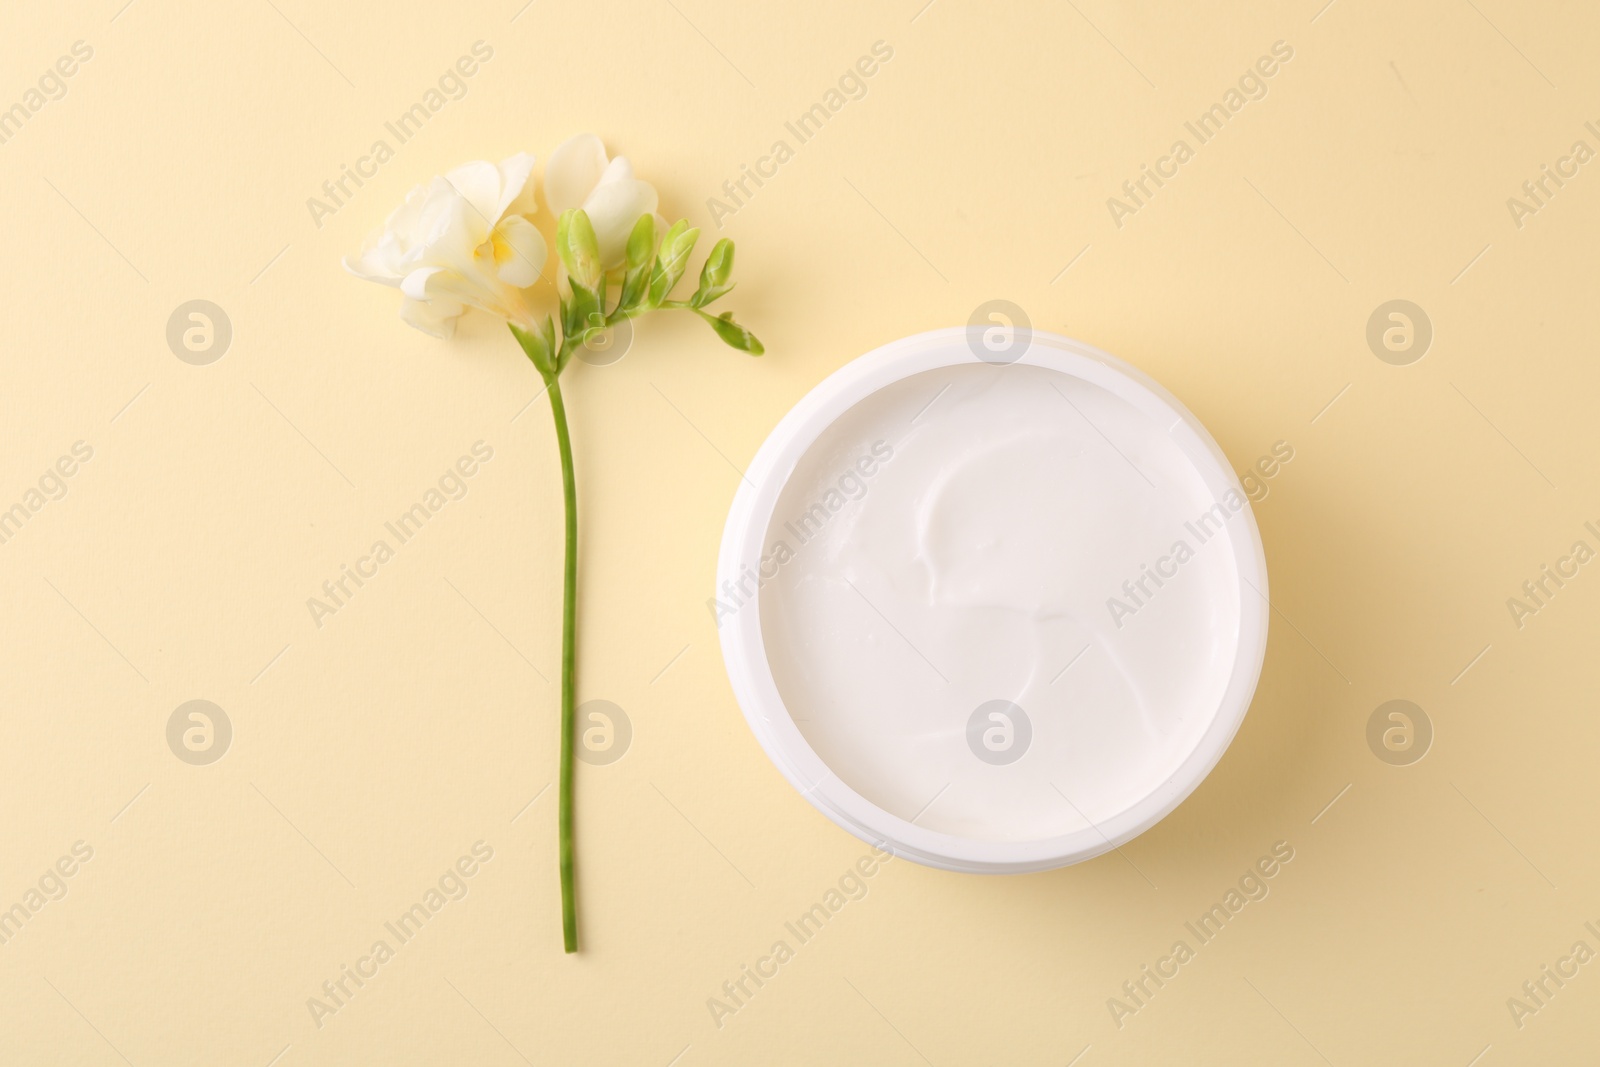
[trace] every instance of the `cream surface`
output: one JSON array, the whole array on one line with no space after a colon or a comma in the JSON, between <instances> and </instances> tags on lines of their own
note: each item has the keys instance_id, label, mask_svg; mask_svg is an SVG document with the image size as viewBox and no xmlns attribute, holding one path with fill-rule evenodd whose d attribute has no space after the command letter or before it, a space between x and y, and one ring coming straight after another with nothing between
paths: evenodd
<instances>
[{"instance_id":1,"label":"cream surface","mask_svg":"<svg viewBox=\"0 0 1600 1067\"><path fill-rule=\"evenodd\" d=\"M1185 452L1140 411L1099 387L1048 368L971 363L915 374L866 398L833 423L803 456L778 500L768 535L760 608L764 642L776 684L790 714L819 757L848 785L878 806L920 826L967 838L1034 841L1073 832L1122 812L1155 790L1189 755L1210 723L1233 667L1240 612L1237 572L1227 539L1247 534L1237 493L1215 500Z\"/></svg>"}]
</instances>

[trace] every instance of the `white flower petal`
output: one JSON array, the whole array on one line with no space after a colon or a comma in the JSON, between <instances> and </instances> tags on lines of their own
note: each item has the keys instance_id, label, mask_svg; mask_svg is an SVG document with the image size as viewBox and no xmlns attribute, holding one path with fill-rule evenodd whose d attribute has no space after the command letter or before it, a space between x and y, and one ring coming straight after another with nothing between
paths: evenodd
<instances>
[{"instance_id":1,"label":"white flower petal","mask_svg":"<svg viewBox=\"0 0 1600 1067\"><path fill-rule=\"evenodd\" d=\"M435 276L445 273L445 268L434 266L420 268L407 274L401 283L400 288L403 295L411 300L424 301L430 298L428 281Z\"/></svg>"},{"instance_id":2,"label":"white flower petal","mask_svg":"<svg viewBox=\"0 0 1600 1067\"><path fill-rule=\"evenodd\" d=\"M399 285L399 278L370 262L364 253L362 256L354 259L348 256L343 258L342 264L347 271L357 277L388 286L395 287Z\"/></svg>"},{"instance_id":3,"label":"white flower petal","mask_svg":"<svg viewBox=\"0 0 1600 1067\"><path fill-rule=\"evenodd\" d=\"M501 184L498 208L493 220L497 223L510 214L531 216L537 213L537 202L534 193L535 186L530 180L537 159L531 153L517 153L498 164Z\"/></svg>"},{"instance_id":4,"label":"white flower petal","mask_svg":"<svg viewBox=\"0 0 1600 1067\"><path fill-rule=\"evenodd\" d=\"M530 221L521 216L511 216L502 221L493 238L494 256L499 280L522 289L533 285L542 274L548 251L544 237Z\"/></svg>"},{"instance_id":5,"label":"white flower petal","mask_svg":"<svg viewBox=\"0 0 1600 1067\"><path fill-rule=\"evenodd\" d=\"M640 216L654 213L658 205L657 191L649 183L634 179L620 179L598 186L583 205L593 224L603 267L609 270L622 263L625 258L628 237Z\"/></svg>"},{"instance_id":6,"label":"white flower petal","mask_svg":"<svg viewBox=\"0 0 1600 1067\"><path fill-rule=\"evenodd\" d=\"M459 302L439 299L425 301L406 299L401 304L400 318L408 324L436 338L447 339L453 335L457 319L465 309Z\"/></svg>"},{"instance_id":7,"label":"white flower petal","mask_svg":"<svg viewBox=\"0 0 1600 1067\"><path fill-rule=\"evenodd\" d=\"M448 172L445 179L458 195L464 198L482 221L484 230L488 232L498 220L501 188L501 172L494 164L478 161L461 165Z\"/></svg>"},{"instance_id":8,"label":"white flower petal","mask_svg":"<svg viewBox=\"0 0 1600 1067\"><path fill-rule=\"evenodd\" d=\"M491 229L480 212L463 197L459 196L441 179L441 190L425 211L423 226L419 227L419 241L402 260L402 265L409 269L430 265L466 272L471 270L477 250L489 240Z\"/></svg>"},{"instance_id":9,"label":"white flower petal","mask_svg":"<svg viewBox=\"0 0 1600 1067\"><path fill-rule=\"evenodd\" d=\"M552 212L558 217L568 210L580 207L600 180L607 167L607 158L603 144L595 134L580 134L563 143L552 152L546 166L544 180L545 198Z\"/></svg>"},{"instance_id":10,"label":"white flower petal","mask_svg":"<svg viewBox=\"0 0 1600 1067\"><path fill-rule=\"evenodd\" d=\"M402 261L407 245L416 229L420 213L429 196L429 187L420 185L409 192L403 204L390 214L383 228L373 233L365 240L358 256L345 258L346 268L360 277L387 285L397 285L405 271Z\"/></svg>"},{"instance_id":11,"label":"white flower petal","mask_svg":"<svg viewBox=\"0 0 1600 1067\"><path fill-rule=\"evenodd\" d=\"M398 267L395 243L388 234L381 231L370 236L364 244L360 253L354 257L346 256L342 261L346 270L360 278L391 286L398 285L402 272Z\"/></svg>"},{"instance_id":12,"label":"white flower petal","mask_svg":"<svg viewBox=\"0 0 1600 1067\"><path fill-rule=\"evenodd\" d=\"M404 202L389 215L380 234L409 240L416 231L425 208L438 185L439 179L435 178L431 182L413 187L407 194Z\"/></svg>"},{"instance_id":13,"label":"white flower petal","mask_svg":"<svg viewBox=\"0 0 1600 1067\"><path fill-rule=\"evenodd\" d=\"M611 160L602 174L597 185L602 185L621 180L634 178L634 172L630 161L623 155Z\"/></svg>"}]
</instances>

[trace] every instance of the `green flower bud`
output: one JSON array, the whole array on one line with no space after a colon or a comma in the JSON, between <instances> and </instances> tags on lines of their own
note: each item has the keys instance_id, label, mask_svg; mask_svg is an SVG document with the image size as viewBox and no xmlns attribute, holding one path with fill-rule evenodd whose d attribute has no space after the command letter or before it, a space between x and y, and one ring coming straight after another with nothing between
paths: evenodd
<instances>
[{"instance_id":1,"label":"green flower bud","mask_svg":"<svg viewBox=\"0 0 1600 1067\"><path fill-rule=\"evenodd\" d=\"M696 313L705 319L722 340L731 347L757 356L764 354L764 346L750 331L733 321L732 312L726 312L719 316L714 316L706 312L696 309Z\"/></svg>"},{"instance_id":2,"label":"green flower bud","mask_svg":"<svg viewBox=\"0 0 1600 1067\"><path fill-rule=\"evenodd\" d=\"M558 253L572 283L591 291L597 289L603 275L596 237L590 218L582 209L573 209L564 213L558 221L557 236Z\"/></svg>"},{"instance_id":3,"label":"green flower bud","mask_svg":"<svg viewBox=\"0 0 1600 1067\"><path fill-rule=\"evenodd\" d=\"M662 241L650 282L649 301L652 306L658 306L666 299L687 268L689 258L698 239L700 230L689 227L685 220L678 220L668 231Z\"/></svg>"},{"instance_id":4,"label":"green flower bud","mask_svg":"<svg viewBox=\"0 0 1600 1067\"><path fill-rule=\"evenodd\" d=\"M734 243L725 237L715 244L701 272L699 287L689 303L696 308L704 307L724 295L734 287L729 281L734 261Z\"/></svg>"},{"instance_id":5,"label":"green flower bud","mask_svg":"<svg viewBox=\"0 0 1600 1067\"><path fill-rule=\"evenodd\" d=\"M638 219L630 235L626 250L626 271L618 306L621 311L629 311L636 307L645 293L650 276L650 269L655 248L655 223L653 215L645 214Z\"/></svg>"}]
</instances>

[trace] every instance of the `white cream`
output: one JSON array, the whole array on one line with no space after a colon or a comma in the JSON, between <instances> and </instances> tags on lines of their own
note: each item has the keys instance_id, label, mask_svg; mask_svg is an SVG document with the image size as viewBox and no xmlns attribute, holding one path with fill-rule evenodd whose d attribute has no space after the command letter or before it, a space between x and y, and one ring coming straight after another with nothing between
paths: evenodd
<instances>
[{"instance_id":1,"label":"white cream","mask_svg":"<svg viewBox=\"0 0 1600 1067\"><path fill-rule=\"evenodd\" d=\"M1127 811L1173 777L1212 724L1239 654L1240 577L1229 539L1247 536L1248 514L1235 493L1220 505L1169 430L1105 389L1052 368L968 362L912 374L869 395L832 422L801 456L776 501L763 543L767 559L759 600L761 639L782 704L809 746L838 778L877 807L926 829L982 841L1036 841L1081 831ZM981 704L1006 700L1021 708L1032 731L1024 746L1022 723L982 717L977 749L969 741L969 723Z\"/></svg>"}]
</instances>

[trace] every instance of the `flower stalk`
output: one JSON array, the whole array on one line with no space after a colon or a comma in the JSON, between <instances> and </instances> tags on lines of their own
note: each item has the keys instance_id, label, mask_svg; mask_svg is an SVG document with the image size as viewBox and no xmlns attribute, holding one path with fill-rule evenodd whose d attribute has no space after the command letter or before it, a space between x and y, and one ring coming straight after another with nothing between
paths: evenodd
<instances>
[{"instance_id":1,"label":"flower stalk","mask_svg":"<svg viewBox=\"0 0 1600 1067\"><path fill-rule=\"evenodd\" d=\"M577 511L574 466L565 406L557 376L546 378L558 445L563 487L564 511L564 551L558 804L559 874L561 889L563 939L565 953L577 951L576 910L574 888L573 805L573 768L575 717L577 542Z\"/></svg>"},{"instance_id":2,"label":"flower stalk","mask_svg":"<svg viewBox=\"0 0 1600 1067\"><path fill-rule=\"evenodd\" d=\"M702 309L734 288L730 280L734 256L732 241L724 239L716 243L701 273L699 287L688 300L671 300L670 293L684 273L700 232L680 219L657 241L654 215L640 215L628 238L615 302L608 312L608 278L598 251L596 233L585 211L576 208L561 215L556 232L557 251L567 276L559 310L561 329L558 344L555 318L549 317L532 329L508 322L509 328L545 383L555 426L563 483L565 545L563 583L561 710L558 798L558 852L564 949L568 954L578 951L575 890L574 794L577 555L576 480L567 415L559 378L578 348L620 322L652 310L690 310L706 321L727 345L757 356L765 351L760 341L726 312L716 316Z\"/></svg>"}]
</instances>

